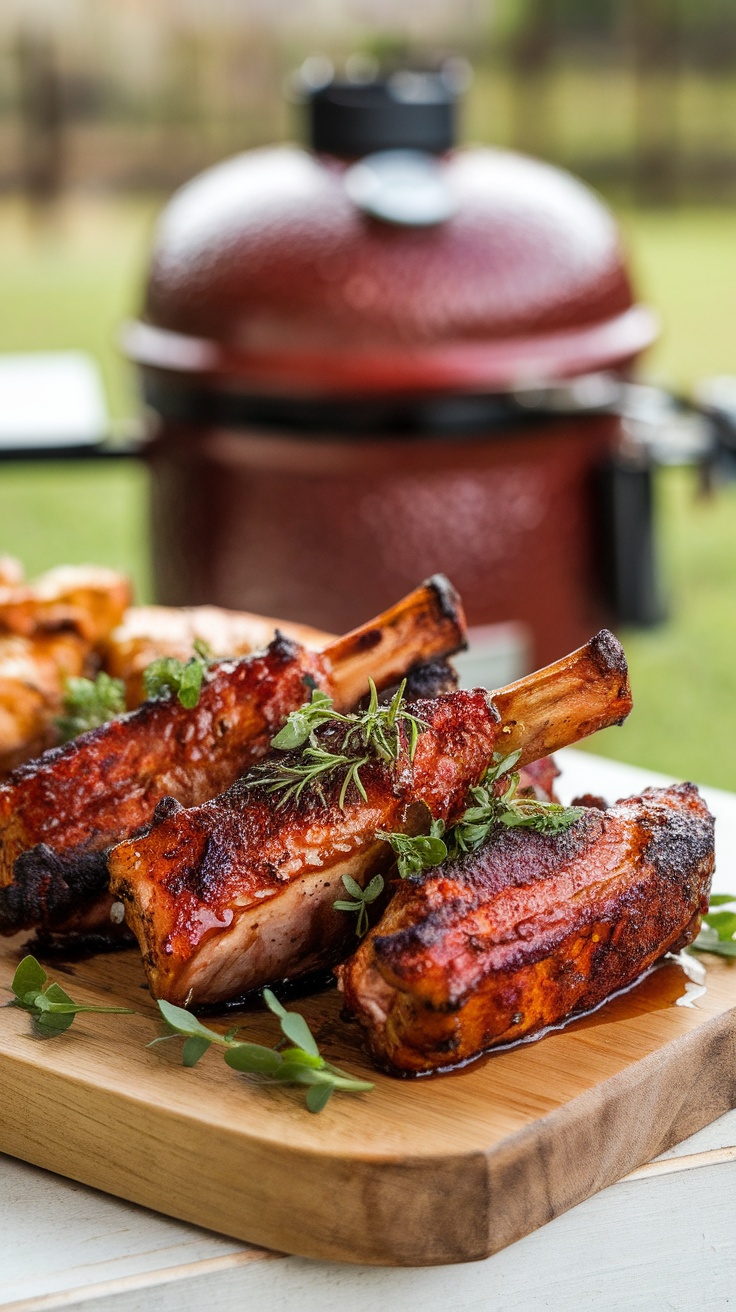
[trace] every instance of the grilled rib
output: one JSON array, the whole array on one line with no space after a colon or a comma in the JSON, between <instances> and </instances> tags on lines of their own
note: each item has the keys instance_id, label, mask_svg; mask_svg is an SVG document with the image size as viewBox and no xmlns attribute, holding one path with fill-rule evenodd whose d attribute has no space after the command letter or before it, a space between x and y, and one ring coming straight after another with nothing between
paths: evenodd
<instances>
[{"instance_id":1,"label":"grilled rib","mask_svg":"<svg viewBox=\"0 0 736 1312\"><path fill-rule=\"evenodd\" d=\"M426 825L427 809L450 824L462 809L469 786L477 782L491 757L501 724L486 691L448 693L434 700L415 702L410 708L425 724L411 762L405 743L398 762L372 760L360 770L366 801L352 784L339 806L340 778L283 805L265 782L256 785L246 776L221 797L189 811L162 802L148 836L119 844L109 858L112 891L125 903L127 920L138 938L153 995L196 1005L228 999L270 981L331 964L354 936L355 920L331 906L343 893L342 876L347 873L362 884L392 863L391 846L375 837L377 831L417 833ZM339 749L343 731L320 732L321 745ZM282 757L287 767L298 755L293 752Z\"/></svg>"},{"instance_id":2,"label":"grilled rib","mask_svg":"<svg viewBox=\"0 0 736 1312\"><path fill-rule=\"evenodd\" d=\"M333 694L337 709L345 709L367 690L366 653L371 653L370 671L379 687L390 683L415 662L448 654L464 645L464 619L458 599L446 580L436 577L366 626L328 645L323 653L311 652L279 635L264 654L216 664L205 677L197 708L188 711L174 699L152 702L18 768L0 788L0 933L11 934L23 928L86 933L111 924L105 852L112 844L149 824L158 801L169 795L185 806L197 805L226 789L266 748L285 717L305 701L310 687L318 686Z\"/></svg>"},{"instance_id":3,"label":"grilled rib","mask_svg":"<svg viewBox=\"0 0 736 1312\"><path fill-rule=\"evenodd\" d=\"M508 739L517 740L524 701L534 702L537 685L547 689L548 673L545 669L496 695L493 702L484 691L449 693L432 701L419 701L408 709L431 727L420 735L414 764L392 772L374 762L367 768L367 803L351 787L343 813L333 797L323 805L319 793L305 792L303 801L283 806L278 794L252 787L253 780L240 781L223 796L188 812L163 803L147 836L116 846L109 859L112 888L125 905L127 920L139 940L152 992L177 1003L191 996L195 1005L216 1002L273 980L305 972L335 959L346 942L345 918L331 909L346 872L362 886L392 862L390 847L375 838L376 831L421 833L416 824L427 824L427 805L435 817L451 823L464 804L468 788L479 780L497 747L505 752ZM577 695L553 708L547 691L542 698L543 724L525 713L529 742L574 741L595 719L596 727L619 720L630 701L622 651L610 634L606 649L617 656L598 663L585 699ZM595 664L600 635L568 661L576 668ZM319 743L331 743L332 728L318 733ZM298 753L280 758L288 768L299 761ZM506 721L499 716L497 702L504 704Z\"/></svg>"},{"instance_id":4,"label":"grilled rib","mask_svg":"<svg viewBox=\"0 0 736 1312\"><path fill-rule=\"evenodd\" d=\"M395 1073L424 1073L462 1063L496 1045L525 1038L595 1006L636 979L663 954L693 941L706 905L714 863L713 819L693 784L648 790L604 812L591 808L566 832L547 836L527 830L504 831L477 852L400 884L382 919L339 973L347 1007L363 1028L371 1055L381 1067Z\"/></svg>"}]
</instances>

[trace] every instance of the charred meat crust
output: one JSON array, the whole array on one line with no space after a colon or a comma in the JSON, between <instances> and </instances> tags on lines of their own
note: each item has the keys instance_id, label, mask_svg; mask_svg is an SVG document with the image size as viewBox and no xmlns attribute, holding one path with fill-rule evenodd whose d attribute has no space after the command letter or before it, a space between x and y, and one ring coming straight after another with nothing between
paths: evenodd
<instances>
[{"instance_id":1,"label":"charred meat crust","mask_svg":"<svg viewBox=\"0 0 736 1312\"><path fill-rule=\"evenodd\" d=\"M390 847L375 837L377 830L420 832L429 810L449 822L462 810L468 787L479 779L491 759L499 725L497 711L484 691L450 693L409 707L427 726L420 735L412 763L405 751L396 764L373 760L360 769L367 802L351 785L341 809L338 802L341 778L284 805L263 783L253 788L247 776L210 803L158 817L146 837L117 845L109 859L112 889L127 905L127 918L138 937L154 995L180 1001L196 983L194 1001L199 1004L217 1000L223 961L238 933L241 960L227 969L229 995L314 967L314 961L334 960L335 945L344 943L346 916L332 911L332 901L340 895L340 871L350 872L360 883L393 861ZM282 957L269 958L271 975L260 979L248 956L244 926L251 921L259 926L264 943L270 934L285 937ZM288 921L293 913L301 955L292 959ZM317 734L324 746L335 731L329 726ZM313 934L304 928L312 915L316 917ZM303 889L303 903L290 905ZM288 765L292 754L285 753L278 758Z\"/></svg>"},{"instance_id":2,"label":"charred meat crust","mask_svg":"<svg viewBox=\"0 0 736 1312\"><path fill-rule=\"evenodd\" d=\"M504 832L479 852L402 884L380 923L340 972L348 1008L363 1026L371 1053L379 1064L398 1073L422 1073L466 1061L491 1047L535 1034L579 1012L587 1011L630 983L671 948L689 943L698 931L700 913L705 910L714 862L713 820L693 784L686 784L649 790L606 811L590 810L566 832L550 837L523 830Z\"/></svg>"},{"instance_id":3,"label":"charred meat crust","mask_svg":"<svg viewBox=\"0 0 736 1312\"><path fill-rule=\"evenodd\" d=\"M103 921L108 909L102 865L88 859L149 823L159 800L168 795L185 805L194 805L220 792L268 748L270 738L289 712L304 702L309 686L331 687L322 659L278 634L266 653L212 666L205 678L197 707L188 711L174 698L151 702L19 767L0 788L0 887L5 886L0 932L7 933L37 922L48 928L59 928L67 908L85 908L101 893L100 914ZM101 877L94 885L87 876L92 864ZM23 926L13 920L14 914L23 915ZM64 855L62 876L57 858Z\"/></svg>"},{"instance_id":4,"label":"charred meat crust","mask_svg":"<svg viewBox=\"0 0 736 1312\"><path fill-rule=\"evenodd\" d=\"M16 860L13 883L0 887L0 934L12 934L21 929L38 927L42 932L59 923L65 923L69 933L77 931L75 920L85 921L84 911L106 895L108 882L105 851L66 854L54 851L47 845L42 843L20 854ZM109 918L109 902L105 897L105 904Z\"/></svg>"}]
</instances>

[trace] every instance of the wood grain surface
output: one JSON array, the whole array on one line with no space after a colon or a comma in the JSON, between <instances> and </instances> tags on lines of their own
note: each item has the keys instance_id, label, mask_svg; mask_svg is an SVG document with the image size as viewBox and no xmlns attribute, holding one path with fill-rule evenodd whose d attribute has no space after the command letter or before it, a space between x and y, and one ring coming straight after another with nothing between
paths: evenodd
<instances>
[{"instance_id":1,"label":"wood grain surface","mask_svg":"<svg viewBox=\"0 0 736 1312\"><path fill-rule=\"evenodd\" d=\"M736 966L707 956L707 990L693 1006L681 1006L687 980L679 964L668 962L620 998L541 1041L498 1054L449 1077L400 1082L377 1074L372 1094L336 1096L319 1116L308 1114L300 1091L266 1088L231 1072L212 1049L192 1071L180 1066L180 1042L146 1047L159 1030L136 950L72 963L49 962L49 970L79 1001L127 1003L139 1013L132 1016L81 1015L67 1034L50 1040L34 1038L27 1014L11 1007L0 1011L0 1151L184 1220L263 1246L302 1255L368 1264L421 1265L474 1260L497 1251L643 1163L736 1105ZM355 1028L340 1021L340 995L331 989L293 1003L307 1016L326 1056L357 1073L372 1076ZM253 1039L273 1043L278 1037L275 1019L255 1010L239 1014ZM0 946L0 986L8 986L23 945L22 937Z\"/></svg>"}]
</instances>

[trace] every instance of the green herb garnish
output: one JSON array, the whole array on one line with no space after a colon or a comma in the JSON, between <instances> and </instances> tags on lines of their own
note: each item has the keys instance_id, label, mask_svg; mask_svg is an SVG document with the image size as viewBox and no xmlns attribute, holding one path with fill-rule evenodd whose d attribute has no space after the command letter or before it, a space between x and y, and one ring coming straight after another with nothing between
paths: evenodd
<instances>
[{"instance_id":1,"label":"green herb garnish","mask_svg":"<svg viewBox=\"0 0 736 1312\"><path fill-rule=\"evenodd\" d=\"M500 826L508 828L530 828L542 833L551 834L563 831L582 816L583 809L516 796L520 775L512 770L522 753L517 751L504 757L497 753L481 784L469 789L470 804L454 827L447 834L442 820L432 818L428 835L412 835L378 832L375 836L390 843L397 856L397 872L402 879L417 876L427 869L440 865L444 860L475 851L491 839ZM498 795L494 786L504 775L508 775L507 788Z\"/></svg>"},{"instance_id":2,"label":"green herb garnish","mask_svg":"<svg viewBox=\"0 0 736 1312\"><path fill-rule=\"evenodd\" d=\"M212 662L212 651L202 639L195 639L193 644L194 654L186 663L177 658L168 656L157 658L149 664L143 672L143 681L147 699L152 700L160 700L176 695L181 705L187 709L193 709L198 703L204 675L208 667Z\"/></svg>"},{"instance_id":3,"label":"green herb garnish","mask_svg":"<svg viewBox=\"0 0 736 1312\"><path fill-rule=\"evenodd\" d=\"M97 727L126 712L124 682L100 671L94 680L82 677L71 677L66 680L63 702L63 715L57 718L56 725L62 742L70 741L86 731Z\"/></svg>"},{"instance_id":4,"label":"green herb garnish","mask_svg":"<svg viewBox=\"0 0 736 1312\"><path fill-rule=\"evenodd\" d=\"M289 715L284 725L270 742L277 750L295 753L288 761L274 758L253 767L244 782L245 787L264 786L269 793L280 793L279 808L291 800L298 801L305 791L316 793L324 801L323 787L338 773L343 776L337 804L343 809L351 784L365 801L367 796L360 774L360 769L374 759L396 763L401 753L404 732L408 736L407 754L413 760L419 735L424 726L421 720L402 706L406 680L402 681L389 705L380 705L375 684L369 679L370 695L368 707L362 712L341 713L334 710L332 699L319 689L313 689L311 700ZM316 737L317 728L329 729L329 740Z\"/></svg>"},{"instance_id":5,"label":"green herb garnish","mask_svg":"<svg viewBox=\"0 0 736 1312\"><path fill-rule=\"evenodd\" d=\"M516 797L520 773L512 771L522 753L517 751L506 756L496 753L481 783L469 790L471 802L452 831L448 849L451 856L474 852L488 840L496 826L529 828L544 834L553 834L565 830L583 815L584 809L580 807L567 807L551 802L541 802L531 798ZM506 790L498 795L494 786L504 775L509 775Z\"/></svg>"},{"instance_id":6,"label":"green herb garnish","mask_svg":"<svg viewBox=\"0 0 736 1312\"><path fill-rule=\"evenodd\" d=\"M706 952L731 958L736 958L736 910L728 911L711 911L703 915L703 924L697 937L689 947L690 951ZM717 894L710 897L710 907L724 907L732 904L736 907L736 895L726 894Z\"/></svg>"},{"instance_id":7,"label":"green herb garnish","mask_svg":"<svg viewBox=\"0 0 736 1312\"><path fill-rule=\"evenodd\" d=\"M381 874L375 875L364 889L355 880L347 874L342 876L342 882L346 890L351 896L353 900L338 900L333 903L333 909L350 913L357 912L356 935L361 939L367 931L369 923L367 907L379 897L384 888L384 880Z\"/></svg>"},{"instance_id":8,"label":"green herb garnish","mask_svg":"<svg viewBox=\"0 0 736 1312\"><path fill-rule=\"evenodd\" d=\"M238 1029L232 1029L224 1035L203 1025L188 1010L160 1000L158 1006L172 1033L153 1040L153 1044L178 1036L185 1038L182 1053L183 1065L192 1067L213 1044L223 1047L225 1063L237 1072L257 1076L266 1082L307 1086L306 1104L309 1111L315 1113L321 1111L334 1091L357 1092L369 1091L374 1087L372 1083L354 1078L322 1057L307 1023L299 1013L287 1011L269 989L263 989L263 998L269 1008L279 1019L282 1033L288 1046L281 1044L273 1048L237 1039Z\"/></svg>"},{"instance_id":9,"label":"green herb garnish","mask_svg":"<svg viewBox=\"0 0 736 1312\"><path fill-rule=\"evenodd\" d=\"M423 870L437 866L447 858L448 852L447 845L443 838L445 830L444 821L432 818L429 834L412 836L404 834L377 832L376 837L389 842L397 857L397 872L402 879L421 874Z\"/></svg>"},{"instance_id":10,"label":"green herb garnish","mask_svg":"<svg viewBox=\"0 0 736 1312\"><path fill-rule=\"evenodd\" d=\"M319 688L313 688L311 701L290 713L283 727L271 740L271 746L282 751L293 750L303 746L307 741L312 733L321 723L338 719L337 714L334 710L332 698ZM346 717L339 717L342 722Z\"/></svg>"},{"instance_id":11,"label":"green herb garnish","mask_svg":"<svg viewBox=\"0 0 736 1312\"><path fill-rule=\"evenodd\" d=\"M43 1037L51 1037L69 1029L76 1015L82 1013L104 1013L133 1014L130 1008L94 1006L75 1003L59 985L51 981L38 961L30 954L22 959L15 972L11 986L14 997L12 1004L27 1011L32 1017L36 1031Z\"/></svg>"}]
</instances>

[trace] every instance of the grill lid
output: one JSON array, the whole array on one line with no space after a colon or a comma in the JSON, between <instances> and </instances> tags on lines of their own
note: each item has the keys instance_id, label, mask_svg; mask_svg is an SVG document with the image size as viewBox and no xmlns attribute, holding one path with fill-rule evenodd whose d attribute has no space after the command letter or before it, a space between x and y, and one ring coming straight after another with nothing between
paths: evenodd
<instances>
[{"instance_id":1,"label":"grill lid","mask_svg":"<svg viewBox=\"0 0 736 1312\"><path fill-rule=\"evenodd\" d=\"M417 153L417 138L394 138L387 152L358 162L288 146L250 151L209 169L177 192L162 214L155 237L143 317L126 332L126 349L138 363L253 394L324 397L353 395L503 391L627 364L656 336L656 320L648 308L635 304L615 220L598 197L569 174L509 151L476 148L431 156L428 134L423 155ZM416 172L413 185L398 164L400 140ZM317 143L348 149L323 127L314 133ZM373 151L388 140L366 130L362 139Z\"/></svg>"}]
</instances>

